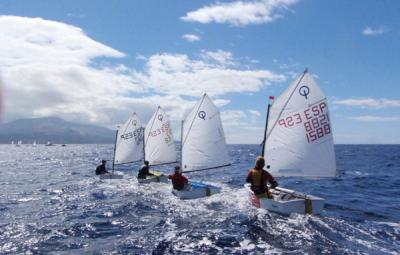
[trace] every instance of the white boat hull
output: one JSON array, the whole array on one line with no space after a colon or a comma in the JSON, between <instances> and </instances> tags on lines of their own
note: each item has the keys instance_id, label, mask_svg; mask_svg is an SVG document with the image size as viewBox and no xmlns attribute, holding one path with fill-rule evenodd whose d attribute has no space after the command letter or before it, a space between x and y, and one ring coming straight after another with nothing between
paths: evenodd
<instances>
[{"instance_id":1,"label":"white boat hull","mask_svg":"<svg viewBox=\"0 0 400 255\"><path fill-rule=\"evenodd\" d=\"M245 184L245 188L248 190L252 204L258 208L262 208L267 210L273 212L286 215L290 215L291 213L306 214L320 214L324 208L325 199L316 196L299 193L293 190L281 188L277 188L271 191L273 197L272 199L266 198L260 198L255 195L251 189L249 184Z\"/></svg>"},{"instance_id":2,"label":"white boat hull","mask_svg":"<svg viewBox=\"0 0 400 255\"><path fill-rule=\"evenodd\" d=\"M103 180L104 179L123 179L123 174L119 172L116 172L112 173L99 175L99 178Z\"/></svg>"},{"instance_id":3,"label":"white boat hull","mask_svg":"<svg viewBox=\"0 0 400 255\"><path fill-rule=\"evenodd\" d=\"M210 196L217 193L220 193L221 189L221 188L205 183L194 181L190 181L190 190L183 190L179 191L175 189L171 190L173 194L181 199L195 199Z\"/></svg>"},{"instance_id":4,"label":"white boat hull","mask_svg":"<svg viewBox=\"0 0 400 255\"><path fill-rule=\"evenodd\" d=\"M138 177L138 182L142 184L153 183L160 183L160 182L164 183L168 183L169 181L167 176L161 172L155 171L149 171L154 175L152 176L147 176L146 179L139 179Z\"/></svg>"}]
</instances>

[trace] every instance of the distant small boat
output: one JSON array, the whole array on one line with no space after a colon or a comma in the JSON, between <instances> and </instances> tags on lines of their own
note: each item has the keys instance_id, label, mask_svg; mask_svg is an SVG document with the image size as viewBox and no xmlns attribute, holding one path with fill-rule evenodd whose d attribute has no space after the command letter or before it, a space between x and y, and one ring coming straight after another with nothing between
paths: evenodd
<instances>
[{"instance_id":1,"label":"distant small boat","mask_svg":"<svg viewBox=\"0 0 400 255\"><path fill-rule=\"evenodd\" d=\"M32 147L36 147L37 144L35 140L32 145L34 146Z\"/></svg>"},{"instance_id":2,"label":"distant small boat","mask_svg":"<svg viewBox=\"0 0 400 255\"><path fill-rule=\"evenodd\" d=\"M63 147L64 147L67 145L65 144L60 145Z\"/></svg>"},{"instance_id":3,"label":"distant small boat","mask_svg":"<svg viewBox=\"0 0 400 255\"><path fill-rule=\"evenodd\" d=\"M22 145L22 141L20 140L19 140L16 145L18 147Z\"/></svg>"},{"instance_id":4,"label":"distant small boat","mask_svg":"<svg viewBox=\"0 0 400 255\"><path fill-rule=\"evenodd\" d=\"M49 141L44 145L47 146L53 146L53 144Z\"/></svg>"},{"instance_id":5,"label":"distant small boat","mask_svg":"<svg viewBox=\"0 0 400 255\"><path fill-rule=\"evenodd\" d=\"M14 141L12 139L11 144L12 145L14 145Z\"/></svg>"}]
</instances>

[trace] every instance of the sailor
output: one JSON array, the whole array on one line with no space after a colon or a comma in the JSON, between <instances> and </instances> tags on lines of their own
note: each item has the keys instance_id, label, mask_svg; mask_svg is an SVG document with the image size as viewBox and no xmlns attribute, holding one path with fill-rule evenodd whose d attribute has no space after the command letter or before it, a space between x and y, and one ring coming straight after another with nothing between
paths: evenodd
<instances>
[{"instance_id":1,"label":"sailor","mask_svg":"<svg viewBox=\"0 0 400 255\"><path fill-rule=\"evenodd\" d=\"M96 169L96 175L102 175L108 173L109 173L106 169L106 160L103 159L101 162L101 165L97 166Z\"/></svg>"},{"instance_id":2,"label":"sailor","mask_svg":"<svg viewBox=\"0 0 400 255\"><path fill-rule=\"evenodd\" d=\"M190 189L188 182L188 178L183 175L181 169L179 165L177 165L176 167L175 165L175 169L174 173L169 175L168 178L171 179L173 185L173 189L178 190L186 190Z\"/></svg>"},{"instance_id":3,"label":"sailor","mask_svg":"<svg viewBox=\"0 0 400 255\"><path fill-rule=\"evenodd\" d=\"M265 165L265 161L263 157L259 156L256 160L254 168L249 170L248 176L247 177L246 182L251 183L251 188L254 193L259 197L263 197L272 198L271 194L268 191L267 183L268 181L271 185L272 189L278 186L278 184L274 178L268 171L262 169Z\"/></svg>"},{"instance_id":4,"label":"sailor","mask_svg":"<svg viewBox=\"0 0 400 255\"><path fill-rule=\"evenodd\" d=\"M142 165L139 171L138 175L138 179L146 179L147 176L153 176L152 172L151 174L150 172L149 161L144 161L144 165Z\"/></svg>"}]
</instances>

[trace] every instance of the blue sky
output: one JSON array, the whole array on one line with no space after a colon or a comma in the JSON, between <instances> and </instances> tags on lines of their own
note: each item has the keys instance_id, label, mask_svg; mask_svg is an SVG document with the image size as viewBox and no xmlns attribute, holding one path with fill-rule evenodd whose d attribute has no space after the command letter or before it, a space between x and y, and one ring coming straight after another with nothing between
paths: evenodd
<instances>
[{"instance_id":1,"label":"blue sky","mask_svg":"<svg viewBox=\"0 0 400 255\"><path fill-rule=\"evenodd\" d=\"M323 1L301 0L215 1L34 1L0 1L0 34L3 38L0 48L0 68L3 84L3 122L25 117L59 116L67 120L90 123L111 127L124 121L132 111L137 111L145 124L159 103L170 114L177 134L179 121L202 94L207 91L220 108L228 143L257 143L261 142L268 95L278 96L305 67L309 68L329 99L335 143L400 143L398 132L400 128L400 16L400 1Z\"/></svg>"}]
</instances>

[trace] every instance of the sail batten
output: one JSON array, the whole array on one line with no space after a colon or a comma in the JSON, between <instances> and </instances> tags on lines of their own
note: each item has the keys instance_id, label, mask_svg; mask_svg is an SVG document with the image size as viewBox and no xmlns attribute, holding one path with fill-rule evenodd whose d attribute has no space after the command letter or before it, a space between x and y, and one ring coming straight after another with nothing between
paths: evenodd
<instances>
[{"instance_id":1,"label":"sail batten","mask_svg":"<svg viewBox=\"0 0 400 255\"><path fill-rule=\"evenodd\" d=\"M205 93L202 98L195 106L185 119L182 125L182 157L182 168L183 172L216 168L230 164L226 144L224 132L219 112L217 108Z\"/></svg>"},{"instance_id":2,"label":"sail batten","mask_svg":"<svg viewBox=\"0 0 400 255\"><path fill-rule=\"evenodd\" d=\"M305 72L302 76L295 80L270 107L267 129L265 134L266 138L264 145L264 156L266 160L266 165L270 166L270 171L277 176L331 177L336 175L336 165L331 124L330 122L327 99L310 74Z\"/></svg>"}]
</instances>

